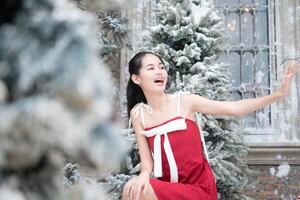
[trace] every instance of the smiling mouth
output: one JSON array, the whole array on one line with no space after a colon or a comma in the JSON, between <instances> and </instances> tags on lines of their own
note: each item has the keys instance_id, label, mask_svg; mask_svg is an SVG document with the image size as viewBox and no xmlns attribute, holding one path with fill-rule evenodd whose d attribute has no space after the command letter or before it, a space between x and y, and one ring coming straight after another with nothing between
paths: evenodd
<instances>
[{"instance_id":1,"label":"smiling mouth","mask_svg":"<svg viewBox=\"0 0 300 200\"><path fill-rule=\"evenodd\" d=\"M162 80L157 80L155 81L154 82L155 86L161 88L165 86L164 81Z\"/></svg>"},{"instance_id":2,"label":"smiling mouth","mask_svg":"<svg viewBox=\"0 0 300 200\"><path fill-rule=\"evenodd\" d=\"M164 81L162 80L158 80L154 81L154 83L164 83Z\"/></svg>"}]
</instances>

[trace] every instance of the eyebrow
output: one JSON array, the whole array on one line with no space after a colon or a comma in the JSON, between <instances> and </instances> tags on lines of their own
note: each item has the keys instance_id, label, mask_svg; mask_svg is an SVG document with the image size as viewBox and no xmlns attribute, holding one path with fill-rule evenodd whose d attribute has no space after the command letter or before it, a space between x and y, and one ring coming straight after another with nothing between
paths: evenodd
<instances>
[{"instance_id":1,"label":"eyebrow","mask_svg":"<svg viewBox=\"0 0 300 200\"><path fill-rule=\"evenodd\" d=\"M150 66L154 66L154 64L149 64L145 65L145 67ZM158 65L162 65L164 64L160 62Z\"/></svg>"}]
</instances>

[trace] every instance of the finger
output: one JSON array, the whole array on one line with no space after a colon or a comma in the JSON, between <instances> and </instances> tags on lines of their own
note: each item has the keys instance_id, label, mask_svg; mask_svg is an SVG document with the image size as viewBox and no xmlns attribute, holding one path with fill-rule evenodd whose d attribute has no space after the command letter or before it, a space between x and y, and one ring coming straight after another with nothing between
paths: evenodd
<instances>
[{"instance_id":1,"label":"finger","mask_svg":"<svg viewBox=\"0 0 300 200\"><path fill-rule=\"evenodd\" d=\"M136 198L134 199L139 200L141 190L141 186L139 184L136 189L137 189L135 194L137 195L135 196Z\"/></svg>"},{"instance_id":2,"label":"finger","mask_svg":"<svg viewBox=\"0 0 300 200\"><path fill-rule=\"evenodd\" d=\"M295 69L294 61L289 61L289 63L287 65L284 75L284 79L290 79L294 74L294 69L295 71L294 67Z\"/></svg>"},{"instance_id":3,"label":"finger","mask_svg":"<svg viewBox=\"0 0 300 200\"><path fill-rule=\"evenodd\" d=\"M138 194L138 187L139 187L137 183L135 186L135 187L133 199L135 200L139 198L137 198Z\"/></svg>"},{"instance_id":4,"label":"finger","mask_svg":"<svg viewBox=\"0 0 300 200\"><path fill-rule=\"evenodd\" d=\"M295 61L293 60L289 62L288 68L288 72L291 73L293 70L295 65Z\"/></svg>"},{"instance_id":5,"label":"finger","mask_svg":"<svg viewBox=\"0 0 300 200\"><path fill-rule=\"evenodd\" d=\"M148 183L147 182L144 186L143 193L145 195L147 191L148 187Z\"/></svg>"},{"instance_id":6,"label":"finger","mask_svg":"<svg viewBox=\"0 0 300 200\"><path fill-rule=\"evenodd\" d=\"M291 67L289 68L291 68L291 72L294 72L297 68L297 62L293 60L291 63Z\"/></svg>"},{"instance_id":7,"label":"finger","mask_svg":"<svg viewBox=\"0 0 300 200\"><path fill-rule=\"evenodd\" d=\"M135 184L133 182L130 195L131 199L135 198L134 197L135 189Z\"/></svg>"},{"instance_id":8,"label":"finger","mask_svg":"<svg viewBox=\"0 0 300 200\"><path fill-rule=\"evenodd\" d=\"M133 196L134 184L133 179L131 182L130 191L130 198L131 200Z\"/></svg>"},{"instance_id":9,"label":"finger","mask_svg":"<svg viewBox=\"0 0 300 200\"><path fill-rule=\"evenodd\" d=\"M129 184L131 185L127 186L129 187L125 189L127 189L125 193L127 197L129 195L132 187L132 183Z\"/></svg>"},{"instance_id":10,"label":"finger","mask_svg":"<svg viewBox=\"0 0 300 200\"><path fill-rule=\"evenodd\" d=\"M289 70L290 65L290 61L286 66L284 71L283 78L284 80L287 75Z\"/></svg>"},{"instance_id":11,"label":"finger","mask_svg":"<svg viewBox=\"0 0 300 200\"><path fill-rule=\"evenodd\" d=\"M289 71L289 75L287 76L292 77L295 75L296 75L297 71L299 70L299 66L297 62L295 61L293 61Z\"/></svg>"}]
</instances>

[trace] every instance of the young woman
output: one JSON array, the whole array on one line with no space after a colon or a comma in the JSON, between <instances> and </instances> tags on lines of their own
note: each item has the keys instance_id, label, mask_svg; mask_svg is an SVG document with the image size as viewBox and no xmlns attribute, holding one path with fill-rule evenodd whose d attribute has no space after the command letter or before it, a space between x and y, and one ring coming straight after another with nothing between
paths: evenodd
<instances>
[{"instance_id":1,"label":"young woman","mask_svg":"<svg viewBox=\"0 0 300 200\"><path fill-rule=\"evenodd\" d=\"M241 116L259 109L287 95L290 91L292 79L298 71L300 64L294 61L288 63L282 82L280 89L276 92L270 95L253 99L248 99L236 101L215 101L193 94L167 94L165 91L168 75L162 60L158 55L148 52L140 52L133 57L129 63L129 69L130 77L127 88L127 95L128 111L135 133L139 149L139 153L141 161L141 171L139 175L125 184L122 195L123 200L131 199L132 200L177 200L181 199L188 200L217 200L217 192L214 175L208 163L207 158L203 155L202 150L203 139L201 139L198 127L195 121L195 112L217 115L226 115ZM154 178L150 177L154 171Z\"/></svg>"}]
</instances>

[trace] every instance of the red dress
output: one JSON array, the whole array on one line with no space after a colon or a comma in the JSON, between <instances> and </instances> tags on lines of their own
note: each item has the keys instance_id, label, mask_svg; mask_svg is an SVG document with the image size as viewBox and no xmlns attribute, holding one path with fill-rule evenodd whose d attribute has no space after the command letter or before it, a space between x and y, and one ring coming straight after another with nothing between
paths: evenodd
<instances>
[{"instance_id":1,"label":"red dress","mask_svg":"<svg viewBox=\"0 0 300 200\"><path fill-rule=\"evenodd\" d=\"M187 126L187 130L178 130L171 133L173 134L168 134L168 136L178 169L178 183L170 182L170 169L164 149L165 148L161 148L162 166L163 176L160 178L151 178L150 182L158 199L163 200L217 200L217 192L214 175L207 160L202 151L202 145L199 133L199 129L197 123L189 119L185 119ZM149 146L153 153L154 141L154 136L150 137L147 137ZM146 131L182 117L178 116L163 123L155 126L145 128ZM161 137L161 144L163 147L164 138L164 134Z\"/></svg>"},{"instance_id":2,"label":"red dress","mask_svg":"<svg viewBox=\"0 0 300 200\"><path fill-rule=\"evenodd\" d=\"M199 127L195 121L185 118L180 116L180 93L176 95L178 100L176 117L173 118L158 125L150 127L145 127L144 116L144 111L146 110L151 113L152 111L151 107L144 103L138 103L135 107L135 117L137 117L139 112L140 112L144 129L141 133L147 136L147 140L154 160L154 174L155 178L150 178L150 182L156 195L159 200L217 200L217 192L214 175L208 162L202 150L202 144ZM131 123L129 121L129 128Z\"/></svg>"}]
</instances>

